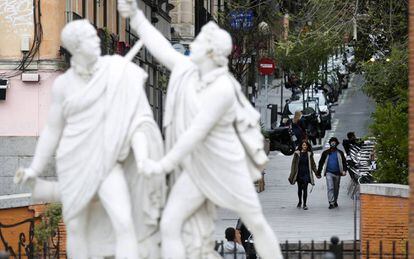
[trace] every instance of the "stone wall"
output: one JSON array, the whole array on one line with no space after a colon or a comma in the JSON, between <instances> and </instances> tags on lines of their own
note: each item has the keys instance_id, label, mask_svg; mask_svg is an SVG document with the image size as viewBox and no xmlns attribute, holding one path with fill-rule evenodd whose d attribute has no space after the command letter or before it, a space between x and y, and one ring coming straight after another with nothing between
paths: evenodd
<instances>
[{"instance_id":1,"label":"stone wall","mask_svg":"<svg viewBox=\"0 0 414 259\"><path fill-rule=\"evenodd\" d=\"M34 152L37 139L36 137L0 137L0 208L8 208L20 206L25 206L30 204L30 198L27 196L15 194L21 194L28 193L31 191L26 187L18 186L13 183L13 179L16 169L20 167L26 167L30 165ZM54 179L55 172L53 160L42 175L46 179ZM10 194L10 199L7 198Z\"/></svg>"},{"instance_id":2,"label":"stone wall","mask_svg":"<svg viewBox=\"0 0 414 259\"><path fill-rule=\"evenodd\" d=\"M361 204L360 213L360 223L361 251L364 255L367 248L367 241L369 241L369 246L370 254L379 253L380 249L380 242L382 242L382 252L389 254L393 252L393 243L395 243L395 251L398 255L406 253L406 241L408 240L409 208L409 186L392 184L363 184L361 187L361 193L360 200Z\"/></svg>"}]
</instances>

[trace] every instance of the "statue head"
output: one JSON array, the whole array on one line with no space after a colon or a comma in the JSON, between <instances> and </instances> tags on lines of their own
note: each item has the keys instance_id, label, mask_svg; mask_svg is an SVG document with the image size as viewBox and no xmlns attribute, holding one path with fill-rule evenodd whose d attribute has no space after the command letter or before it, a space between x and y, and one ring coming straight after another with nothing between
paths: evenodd
<instances>
[{"instance_id":1,"label":"statue head","mask_svg":"<svg viewBox=\"0 0 414 259\"><path fill-rule=\"evenodd\" d=\"M226 31L222 29L214 22L210 21L210 22L203 26L200 32L190 46L191 52L190 58L196 63L204 62L206 58L211 60L218 66L227 66L228 62L228 57L231 53L232 49L232 40L230 34Z\"/></svg>"},{"instance_id":2,"label":"statue head","mask_svg":"<svg viewBox=\"0 0 414 259\"><path fill-rule=\"evenodd\" d=\"M95 63L98 58L101 54L100 41L95 28L91 25L89 21L85 19L70 22L64 27L61 33L61 40L63 47L67 49L71 53L72 57L79 60L80 59L86 63Z\"/></svg>"}]
</instances>

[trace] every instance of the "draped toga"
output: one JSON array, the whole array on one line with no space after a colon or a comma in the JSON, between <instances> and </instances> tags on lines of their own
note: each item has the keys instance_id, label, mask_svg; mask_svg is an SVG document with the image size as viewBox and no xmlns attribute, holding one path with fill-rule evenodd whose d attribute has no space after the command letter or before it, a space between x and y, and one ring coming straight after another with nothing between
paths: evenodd
<instances>
[{"instance_id":1,"label":"draped toga","mask_svg":"<svg viewBox=\"0 0 414 259\"><path fill-rule=\"evenodd\" d=\"M261 211L259 200L252 181L256 180L254 174L250 170L245 151L237 135L233 126L236 116L236 110L237 100L234 94L234 104L224 114L200 144L195 147L190 154L186 156L179 166L170 177L172 185L182 172L187 173L196 186L209 200L192 216L186 222L183 228L183 240L187 250L187 258L217 258L212 252L213 241L211 238L214 232L215 204L237 212L244 211L249 211L253 213ZM173 70L168 88L164 122L167 152L172 149L181 135L189 129L192 121L200 110L200 104L203 92L218 76L229 76L228 72L212 75L211 80L206 82L201 80L197 66L188 59L183 62Z\"/></svg>"},{"instance_id":2,"label":"draped toga","mask_svg":"<svg viewBox=\"0 0 414 259\"><path fill-rule=\"evenodd\" d=\"M132 203L132 211L139 243L158 231L158 222L165 199L165 182L163 176L156 176L149 178L138 174L135 161L131 147L131 140L135 132L144 133L148 141L148 151L150 159L159 160L163 154L162 139L159 129L153 119L153 114L143 88L147 75L141 68L119 56L105 56L100 59L98 69L91 80L84 88L65 99L62 106L65 125L57 151L56 162L58 181L58 188L63 207L63 214L65 221L70 221L81 211L90 205L90 223L88 227L89 240L98 245L90 245L93 255L104 255L113 254L114 237L112 227L107 215L101 204L95 199L98 188L116 164L120 164L124 172L128 185ZM63 75L63 82L70 82L70 70Z\"/></svg>"}]
</instances>

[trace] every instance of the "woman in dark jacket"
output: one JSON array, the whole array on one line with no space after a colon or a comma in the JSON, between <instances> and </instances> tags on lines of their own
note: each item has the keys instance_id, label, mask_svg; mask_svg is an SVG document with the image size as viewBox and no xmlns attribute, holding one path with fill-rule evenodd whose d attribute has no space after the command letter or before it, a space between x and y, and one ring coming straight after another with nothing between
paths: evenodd
<instances>
[{"instance_id":1,"label":"woman in dark jacket","mask_svg":"<svg viewBox=\"0 0 414 259\"><path fill-rule=\"evenodd\" d=\"M308 209L307 204L307 189L309 183L314 185L314 177L312 172L317 173L316 165L313 157L313 153L310 144L306 141L302 141L297 150L294 154L292 162L291 171L289 178L289 182L293 185L297 181L298 189L298 195L299 201L297 205L298 209L302 207L302 196L303 198L303 209L306 210Z\"/></svg>"}]
</instances>

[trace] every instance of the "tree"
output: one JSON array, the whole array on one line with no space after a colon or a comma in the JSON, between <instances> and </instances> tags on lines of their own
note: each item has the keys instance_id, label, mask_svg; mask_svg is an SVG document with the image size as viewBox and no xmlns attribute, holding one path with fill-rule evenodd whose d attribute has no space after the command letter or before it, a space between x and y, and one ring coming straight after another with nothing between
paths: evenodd
<instances>
[{"instance_id":1,"label":"tree","mask_svg":"<svg viewBox=\"0 0 414 259\"><path fill-rule=\"evenodd\" d=\"M377 106L376 110L373 115L374 121L371 126L371 130L377 141L376 150L378 170L375 172L374 176L379 182L390 183L408 184L408 104L406 100L404 100L395 105L390 102Z\"/></svg>"},{"instance_id":2,"label":"tree","mask_svg":"<svg viewBox=\"0 0 414 259\"><path fill-rule=\"evenodd\" d=\"M370 61L363 63L362 67L365 72L365 83L363 87L364 92L378 103L384 103L390 101L395 103L401 100L403 101L407 99L408 83L408 56L406 43L395 45L391 49L390 55L385 59Z\"/></svg>"},{"instance_id":3,"label":"tree","mask_svg":"<svg viewBox=\"0 0 414 259\"><path fill-rule=\"evenodd\" d=\"M408 50L407 46L408 32L408 2L404 0L399 1L391 0L371 0L362 4L358 13L363 17L363 22L358 22L358 40L356 44L356 58L360 62L366 81L363 87L364 92L375 100L377 104L376 110L372 116L374 121L371 126L372 134L378 139L376 148L378 169L374 176L380 182L407 184L408 180L408 80ZM366 61L372 57L372 61Z\"/></svg>"},{"instance_id":4,"label":"tree","mask_svg":"<svg viewBox=\"0 0 414 259\"><path fill-rule=\"evenodd\" d=\"M390 56L384 60L368 61L363 64L362 68L365 72L365 83L362 89L378 103L376 110L372 116L374 120L370 127L373 135L377 138L377 146L376 146L378 170L374 175L377 180L381 182L407 184L408 180L408 113L407 93L408 87L408 56L406 44L398 44L391 48Z\"/></svg>"},{"instance_id":5,"label":"tree","mask_svg":"<svg viewBox=\"0 0 414 259\"><path fill-rule=\"evenodd\" d=\"M349 33L351 29L354 6L353 3L340 1L322 0L310 0L304 5L302 5L300 11L292 15L291 21L294 26L290 32L287 40L276 42L276 58L287 73L293 73L299 76L301 84L300 88L303 94L307 88L320 80L322 76L320 72L321 65L328 59L343 42L344 35Z\"/></svg>"},{"instance_id":6,"label":"tree","mask_svg":"<svg viewBox=\"0 0 414 259\"><path fill-rule=\"evenodd\" d=\"M407 41L408 37L408 0L375 0L363 1L361 0L357 10L357 16L356 14L358 32L356 46L356 59L363 62L370 59L374 55L387 55L395 43L399 43Z\"/></svg>"},{"instance_id":7,"label":"tree","mask_svg":"<svg viewBox=\"0 0 414 259\"><path fill-rule=\"evenodd\" d=\"M230 71L235 75L236 79L243 84L247 80L248 85L254 85L257 65L257 60L261 57L271 55L273 48L275 39L279 26L281 15L276 1L242 0L225 2L225 7L223 11L219 13L218 17L219 25L231 34L234 48L229 58L229 63Z\"/></svg>"}]
</instances>

